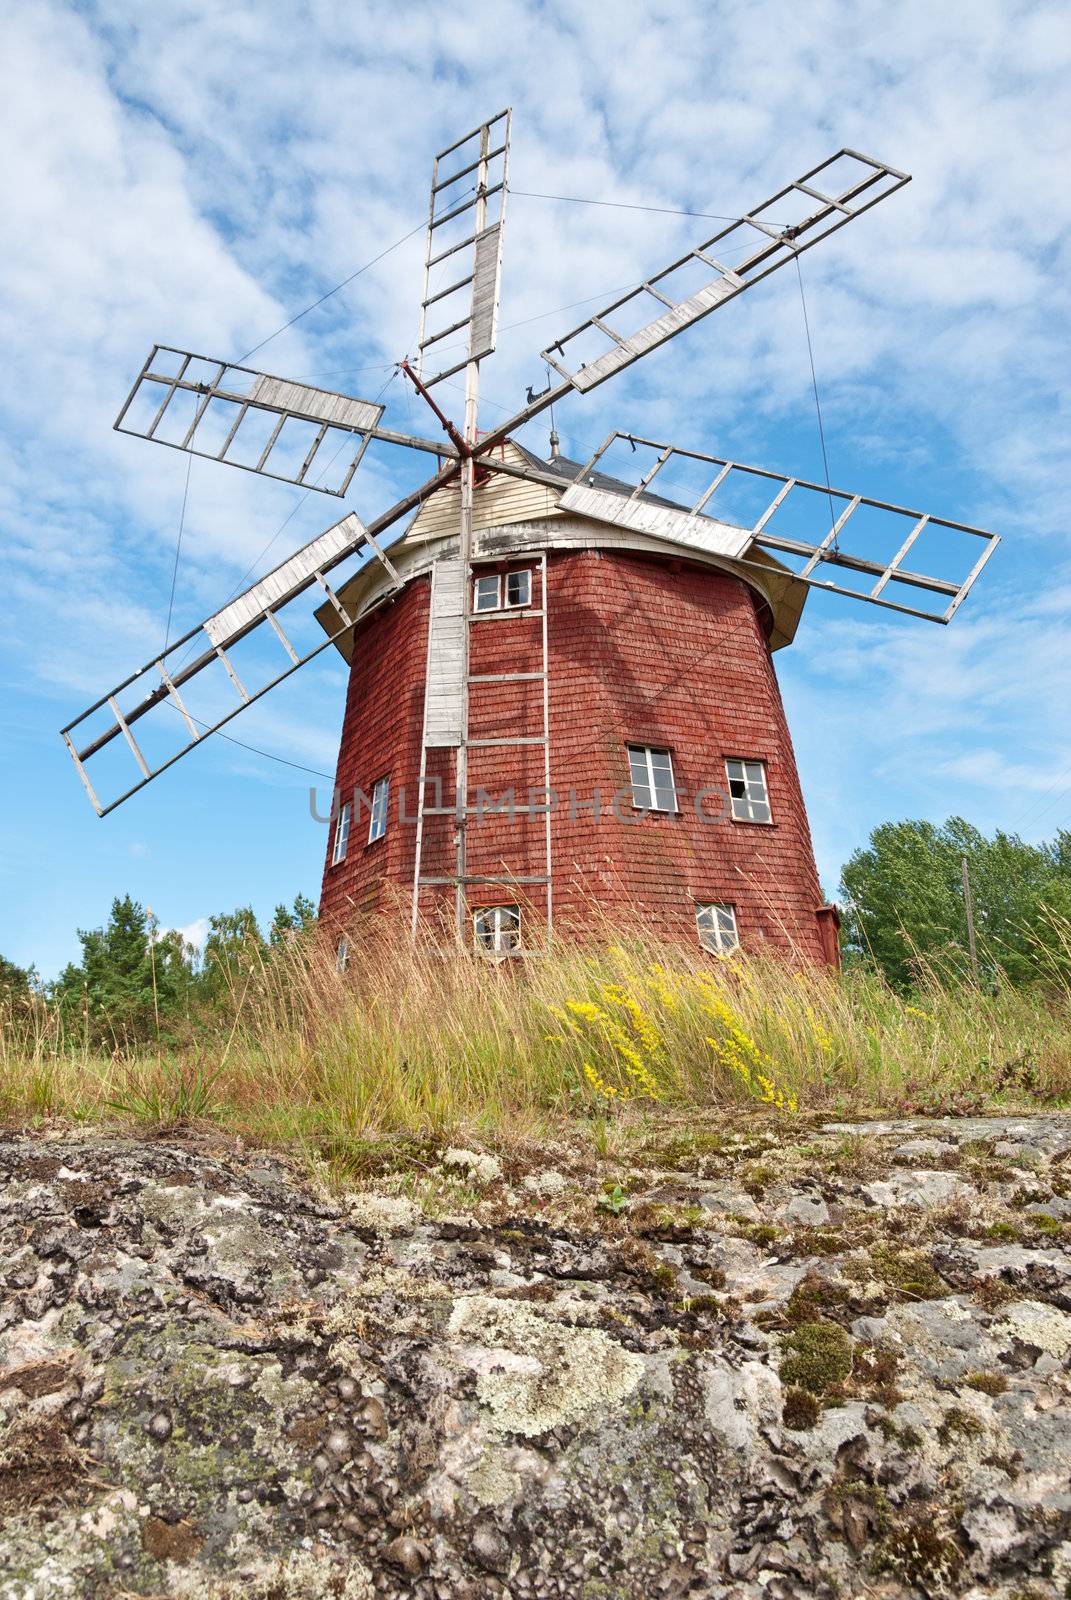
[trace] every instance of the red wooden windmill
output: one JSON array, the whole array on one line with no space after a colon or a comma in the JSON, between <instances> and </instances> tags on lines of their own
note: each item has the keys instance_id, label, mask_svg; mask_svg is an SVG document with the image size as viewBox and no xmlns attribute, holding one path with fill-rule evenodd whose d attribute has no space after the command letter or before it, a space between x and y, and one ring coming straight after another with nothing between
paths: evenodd
<instances>
[{"instance_id":1,"label":"red wooden windmill","mask_svg":"<svg viewBox=\"0 0 1071 1600\"><path fill-rule=\"evenodd\" d=\"M383 406L167 347L154 346L115 424L122 431L327 494L343 496L371 442L439 456L437 473L366 525L352 511L70 723L62 733L96 810L103 816L322 650L335 646L350 671L321 909L341 934L359 915L410 900L413 931L445 918L476 948L509 951L623 905L718 951L763 940L820 959L837 959L833 909L824 907L771 652L791 642L810 586L939 622L949 622L998 541L993 533L680 447L615 432L587 463L538 459L513 438L520 427L573 392L586 393L787 264L910 181L887 164L844 149L574 328L540 354L556 378L492 433L477 433L480 361L495 348L511 115L506 110L439 154L434 161L418 351L400 365L444 428L445 442L383 428ZM466 409L459 428L438 408L436 386L463 371ZM136 765L133 783L111 771L112 798L99 799L94 779L121 752ZM403 535L386 547L380 538L408 516Z\"/></svg>"}]
</instances>

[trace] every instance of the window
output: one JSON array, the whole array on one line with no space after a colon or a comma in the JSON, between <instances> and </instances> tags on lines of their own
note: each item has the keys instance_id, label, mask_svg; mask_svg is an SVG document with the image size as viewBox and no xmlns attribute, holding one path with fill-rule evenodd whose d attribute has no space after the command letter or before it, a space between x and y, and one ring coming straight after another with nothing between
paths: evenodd
<instances>
[{"instance_id":1,"label":"window","mask_svg":"<svg viewBox=\"0 0 1071 1600\"><path fill-rule=\"evenodd\" d=\"M532 575L530 570L524 570L509 572L506 577L506 589L505 602L508 607L525 607L531 605Z\"/></svg>"},{"instance_id":2,"label":"window","mask_svg":"<svg viewBox=\"0 0 1071 1600\"><path fill-rule=\"evenodd\" d=\"M726 954L736 949L739 943L736 923L735 908L731 905L716 903L697 903L696 916L700 943L703 948L718 954Z\"/></svg>"},{"instance_id":3,"label":"window","mask_svg":"<svg viewBox=\"0 0 1071 1600\"><path fill-rule=\"evenodd\" d=\"M500 606L500 577L496 575L476 577L474 585L473 608L475 612L483 612L497 610Z\"/></svg>"},{"instance_id":4,"label":"window","mask_svg":"<svg viewBox=\"0 0 1071 1600\"><path fill-rule=\"evenodd\" d=\"M475 941L478 947L493 953L503 953L518 949L520 945L520 907L514 904L480 908L474 914Z\"/></svg>"},{"instance_id":5,"label":"window","mask_svg":"<svg viewBox=\"0 0 1071 1600\"><path fill-rule=\"evenodd\" d=\"M343 935L339 938L336 950L336 969L340 974L346 971L349 958L349 941L347 935Z\"/></svg>"},{"instance_id":6,"label":"window","mask_svg":"<svg viewBox=\"0 0 1071 1600\"><path fill-rule=\"evenodd\" d=\"M670 750L628 744L633 805L643 809L676 812L677 804Z\"/></svg>"},{"instance_id":7,"label":"window","mask_svg":"<svg viewBox=\"0 0 1071 1600\"><path fill-rule=\"evenodd\" d=\"M370 819L368 843L372 843L384 836L387 827L389 792L389 778L382 778L374 785L370 810Z\"/></svg>"},{"instance_id":8,"label":"window","mask_svg":"<svg viewBox=\"0 0 1071 1600\"><path fill-rule=\"evenodd\" d=\"M503 575L496 574L480 576L474 580L473 609L476 613L496 611L504 606L508 608L521 608L531 605L532 587L532 570L525 569L506 573L503 590Z\"/></svg>"},{"instance_id":9,"label":"window","mask_svg":"<svg viewBox=\"0 0 1071 1600\"><path fill-rule=\"evenodd\" d=\"M768 823L772 820L766 781L765 764L761 762L731 759L725 762L734 819L755 822Z\"/></svg>"},{"instance_id":10,"label":"window","mask_svg":"<svg viewBox=\"0 0 1071 1600\"><path fill-rule=\"evenodd\" d=\"M337 865L345 859L347 852L349 834L352 815L352 802L345 802L341 808L336 823L332 859L332 866Z\"/></svg>"}]
</instances>

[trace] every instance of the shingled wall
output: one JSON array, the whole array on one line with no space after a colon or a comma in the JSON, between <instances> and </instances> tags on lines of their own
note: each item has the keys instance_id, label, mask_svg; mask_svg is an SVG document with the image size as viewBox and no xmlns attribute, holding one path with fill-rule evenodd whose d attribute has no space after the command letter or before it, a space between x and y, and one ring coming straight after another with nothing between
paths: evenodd
<instances>
[{"instance_id":1,"label":"shingled wall","mask_svg":"<svg viewBox=\"0 0 1071 1600\"><path fill-rule=\"evenodd\" d=\"M559 804L552 817L555 926L581 925L591 914L638 913L664 931L694 944L696 901L733 903L743 946L756 949L766 944L817 960L836 960L834 930L821 895L793 751L758 600L740 578L687 562L589 550L548 556L551 780ZM339 925L372 908L393 909L412 886L430 581L421 576L359 626L350 675L337 777L343 799L389 775L392 790L387 837L368 845L368 810L356 809L346 860L332 868L330 828L320 914ZM534 875L544 871L544 824L541 816L482 816L469 823L469 871ZM508 615L481 620L472 629L471 673L534 672L540 668L540 618ZM470 710L471 736L541 733L541 683L474 686ZM470 801L514 789L519 806L543 783L543 749L536 746L469 751ZM677 814L637 813L628 800L627 742L670 747L681 797ZM724 820L727 802L712 793L695 808L699 790L725 790L727 757L765 761L773 820L770 824ZM453 821L427 820L422 871L432 875L451 871ZM528 898L527 915L538 920L546 907L541 886L513 893L484 886L469 893L473 905ZM453 754L433 752L449 805L453 787ZM512 561L509 566L533 565L533 606L541 605L535 562ZM601 814L596 822L591 806L598 788Z\"/></svg>"}]
</instances>

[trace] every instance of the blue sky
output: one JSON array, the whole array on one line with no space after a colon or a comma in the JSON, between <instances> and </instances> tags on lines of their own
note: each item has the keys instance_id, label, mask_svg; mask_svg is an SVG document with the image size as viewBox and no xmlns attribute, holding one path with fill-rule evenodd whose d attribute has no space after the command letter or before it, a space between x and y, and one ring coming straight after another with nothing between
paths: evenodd
<instances>
[{"instance_id":1,"label":"blue sky","mask_svg":"<svg viewBox=\"0 0 1071 1600\"><path fill-rule=\"evenodd\" d=\"M849 0L631 3L309 4L79 4L8 0L0 26L0 121L7 158L0 181L7 237L0 263L0 540L0 670L5 778L0 863L0 951L49 975L78 952L75 928L100 925L114 893L133 892L167 925L195 930L212 911L318 893L325 829L309 816L310 774L220 742L198 751L103 822L93 816L55 730L161 646L186 472L183 456L112 432L116 410L154 340L235 359L422 220L432 152L508 102L515 111L500 350L485 368L483 421L504 417L542 372L537 352L592 309L559 310L639 280L713 229L686 218L528 198L524 190L735 214L846 144L913 173L911 186L803 258L833 484L999 530L1005 543L948 629L814 595L794 646L777 656L824 883L834 890L844 858L886 817L960 815L1038 840L1071 823L1068 483L1066 399L1071 21L1065 6L996 0L872 4ZM614 426L817 479L822 471L797 283L787 270L556 417L565 450L585 457ZM261 570L338 518L338 502L194 461L174 610L181 631L218 607L288 519ZM421 244L414 238L257 353L255 365L373 397L415 339ZM314 772L332 771L344 695L342 668L322 658L232 725L233 734ZM346 502L366 517L425 474L396 455L360 469ZM419 426L397 379L385 391L389 424ZM524 441L545 452L545 422Z\"/></svg>"}]
</instances>

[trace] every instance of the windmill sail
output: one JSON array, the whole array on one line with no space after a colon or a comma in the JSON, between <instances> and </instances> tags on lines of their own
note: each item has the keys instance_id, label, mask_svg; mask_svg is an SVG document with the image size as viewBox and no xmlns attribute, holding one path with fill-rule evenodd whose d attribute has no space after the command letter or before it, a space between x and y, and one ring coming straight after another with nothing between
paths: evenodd
<instances>
[{"instance_id":1,"label":"windmill sail","mask_svg":"<svg viewBox=\"0 0 1071 1600\"><path fill-rule=\"evenodd\" d=\"M622 296L554 342L540 356L578 391L586 392L735 297L908 183L909 175L846 148L814 168ZM840 191L828 194L823 184L832 180Z\"/></svg>"},{"instance_id":2,"label":"windmill sail","mask_svg":"<svg viewBox=\"0 0 1071 1600\"><path fill-rule=\"evenodd\" d=\"M115 430L337 497L344 495L383 413L384 406L170 347L154 345L116 420Z\"/></svg>"},{"instance_id":3,"label":"windmill sail","mask_svg":"<svg viewBox=\"0 0 1071 1600\"><path fill-rule=\"evenodd\" d=\"M494 351L498 320L502 241L507 196L511 113L508 108L436 155L433 166L417 361L413 365L428 389ZM485 202L483 226L475 224L481 201Z\"/></svg>"},{"instance_id":4,"label":"windmill sail","mask_svg":"<svg viewBox=\"0 0 1071 1600\"><path fill-rule=\"evenodd\" d=\"M326 573L364 550L383 564L396 587L399 580L389 559L364 525L351 512L117 686L61 731L98 816L109 812L341 636L354 623L325 577ZM100 799L86 768L121 738L139 776L112 798ZM321 632L310 646L298 637L287 608L310 588L327 597L337 616L337 627L325 638ZM267 657L257 655L260 677L254 683L243 664L227 652L257 635L272 648ZM207 687L210 696L204 706L195 705L190 694Z\"/></svg>"},{"instance_id":5,"label":"windmill sail","mask_svg":"<svg viewBox=\"0 0 1071 1600\"><path fill-rule=\"evenodd\" d=\"M936 622L950 621L999 542L997 533L795 477L620 432L611 434L560 498L562 510L651 534L755 566L774 556L799 582ZM606 475L607 458L617 445L627 445L630 461L648 453L654 460L634 485L617 476L628 469L615 462L613 476ZM919 594L935 596L938 606L907 603ZM916 560L924 550L926 571ZM858 582L856 588L841 579L850 576ZM685 485L693 492L684 501Z\"/></svg>"}]
</instances>

